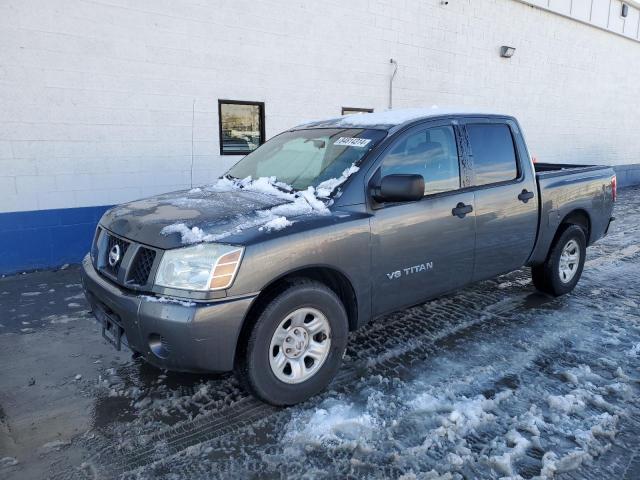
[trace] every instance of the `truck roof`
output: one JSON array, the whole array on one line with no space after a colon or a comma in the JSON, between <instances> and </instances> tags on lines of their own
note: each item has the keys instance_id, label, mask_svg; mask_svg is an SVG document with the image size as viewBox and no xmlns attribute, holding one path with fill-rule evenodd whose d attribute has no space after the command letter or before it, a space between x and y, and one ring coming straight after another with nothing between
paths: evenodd
<instances>
[{"instance_id":1,"label":"truck roof","mask_svg":"<svg viewBox=\"0 0 640 480\"><path fill-rule=\"evenodd\" d=\"M312 121L297 126L293 129L322 128L366 128L390 130L418 120L444 116L457 115L510 116L504 114L487 110L468 107L440 107L434 106L427 108L411 108L388 110L380 112L356 114Z\"/></svg>"}]
</instances>

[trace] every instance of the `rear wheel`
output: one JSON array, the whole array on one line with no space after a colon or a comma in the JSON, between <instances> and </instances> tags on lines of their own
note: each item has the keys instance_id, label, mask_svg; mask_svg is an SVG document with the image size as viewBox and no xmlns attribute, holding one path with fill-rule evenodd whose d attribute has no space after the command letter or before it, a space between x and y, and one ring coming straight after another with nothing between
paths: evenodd
<instances>
[{"instance_id":1,"label":"rear wheel","mask_svg":"<svg viewBox=\"0 0 640 480\"><path fill-rule=\"evenodd\" d=\"M565 226L554 243L544 264L532 267L532 277L534 285L538 290L555 296L559 296L572 291L579 280L583 269L586 253L586 237L583 229L576 225L570 224Z\"/></svg>"},{"instance_id":2,"label":"rear wheel","mask_svg":"<svg viewBox=\"0 0 640 480\"><path fill-rule=\"evenodd\" d=\"M301 402L325 389L339 368L346 347L348 330L347 317L343 304L333 291L321 283L304 279L293 283L268 303L258 317L240 353L237 374L242 383L256 396L269 403L276 405L289 405Z\"/></svg>"}]
</instances>

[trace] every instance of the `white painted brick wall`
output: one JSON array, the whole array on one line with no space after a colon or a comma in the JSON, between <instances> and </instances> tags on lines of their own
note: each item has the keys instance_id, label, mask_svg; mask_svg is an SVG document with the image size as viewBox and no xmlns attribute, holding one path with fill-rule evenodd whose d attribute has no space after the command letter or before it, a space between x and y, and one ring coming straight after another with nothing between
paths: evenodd
<instances>
[{"instance_id":1,"label":"white painted brick wall","mask_svg":"<svg viewBox=\"0 0 640 480\"><path fill-rule=\"evenodd\" d=\"M326 0L317 2L281 0L199 2L195 0L3 0L0 9L0 212L112 204L189 186L193 136L194 182L198 184L213 180L240 157L219 156L217 102L219 98L265 101L267 137L305 120L338 115L342 106L384 109L388 105L389 58L399 62L394 91L394 106L465 105L486 107L519 116L532 149L541 161L627 164L640 162L640 80L640 43L512 0L450 0L446 7L438 0ZM511 60L498 57L500 45L512 45L518 50ZM580 14L580 2L575 0L576 15ZM194 126L191 109L195 100Z\"/></svg>"}]
</instances>

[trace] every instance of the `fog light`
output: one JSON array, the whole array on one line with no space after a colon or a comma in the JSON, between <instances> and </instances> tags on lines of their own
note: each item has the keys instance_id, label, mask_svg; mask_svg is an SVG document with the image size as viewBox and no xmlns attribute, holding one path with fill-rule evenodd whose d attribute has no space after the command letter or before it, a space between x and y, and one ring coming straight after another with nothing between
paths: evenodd
<instances>
[{"instance_id":1,"label":"fog light","mask_svg":"<svg viewBox=\"0 0 640 480\"><path fill-rule=\"evenodd\" d=\"M152 353L158 357L164 359L168 357L170 353L170 349L168 343L164 337L158 334L153 333L149 335L149 347Z\"/></svg>"}]
</instances>

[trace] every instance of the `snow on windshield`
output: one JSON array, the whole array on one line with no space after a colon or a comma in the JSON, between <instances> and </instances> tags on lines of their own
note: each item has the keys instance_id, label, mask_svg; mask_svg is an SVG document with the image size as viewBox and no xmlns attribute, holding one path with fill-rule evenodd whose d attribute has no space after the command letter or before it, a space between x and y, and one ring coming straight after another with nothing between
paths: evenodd
<instances>
[{"instance_id":1,"label":"snow on windshield","mask_svg":"<svg viewBox=\"0 0 640 480\"><path fill-rule=\"evenodd\" d=\"M353 165L347 169L345 169L340 177L327 180L319 184L316 189L316 194L318 197L327 198L335 189L346 181L348 177L355 173L359 170L359 167Z\"/></svg>"},{"instance_id":2,"label":"snow on windshield","mask_svg":"<svg viewBox=\"0 0 640 480\"><path fill-rule=\"evenodd\" d=\"M219 178L214 184L192 189L188 193L193 194L205 192L230 192L236 190L240 190L272 195L287 202L266 210L259 210L253 215L231 229L220 233L209 233L197 226L190 227L183 223L178 223L167 226L161 230L161 234L166 235L179 232L183 244L189 244L218 241L252 227L259 227L260 230L279 231L295 223L288 218L304 215L328 215L330 212L328 208L333 201L328 197L353 174L360 170L356 165L352 165L343 171L340 177L327 180L315 187L309 186L306 190L296 191L289 185L277 181L275 177L262 177L254 180L249 177L242 179L236 179L228 177ZM200 201L207 199L194 199Z\"/></svg>"}]
</instances>

